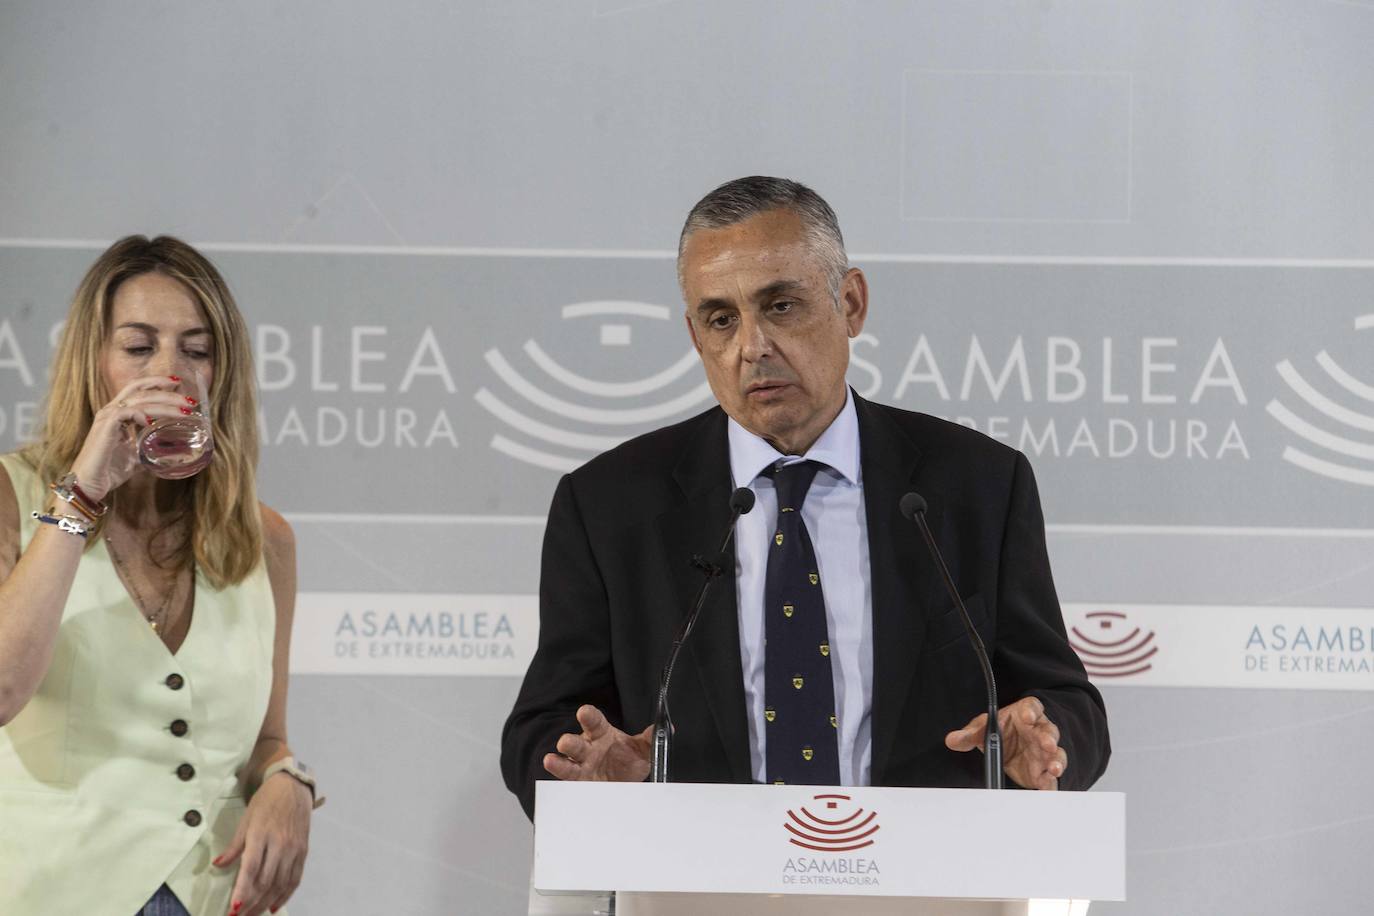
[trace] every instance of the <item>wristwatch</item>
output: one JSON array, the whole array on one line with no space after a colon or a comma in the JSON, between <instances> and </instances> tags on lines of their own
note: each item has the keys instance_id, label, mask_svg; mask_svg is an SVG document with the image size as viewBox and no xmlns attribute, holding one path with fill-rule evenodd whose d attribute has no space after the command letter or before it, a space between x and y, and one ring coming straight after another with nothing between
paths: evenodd
<instances>
[{"instance_id":1,"label":"wristwatch","mask_svg":"<svg viewBox=\"0 0 1374 916\"><path fill-rule=\"evenodd\" d=\"M293 756L287 756L272 763L264 770L259 785L263 784L272 776L280 772L285 773L307 787L311 792L313 800L312 810L320 808L326 801L325 796L319 792L316 778L310 768L304 762L298 762Z\"/></svg>"}]
</instances>

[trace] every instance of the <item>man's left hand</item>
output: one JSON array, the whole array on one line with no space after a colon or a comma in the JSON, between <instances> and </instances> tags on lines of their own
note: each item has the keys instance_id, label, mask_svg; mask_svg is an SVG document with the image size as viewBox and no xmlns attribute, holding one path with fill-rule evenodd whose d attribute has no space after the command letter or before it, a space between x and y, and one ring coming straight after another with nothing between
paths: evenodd
<instances>
[{"instance_id":1,"label":"man's left hand","mask_svg":"<svg viewBox=\"0 0 1374 916\"><path fill-rule=\"evenodd\" d=\"M1067 754L1059 745L1060 730L1045 714L1044 705L1032 695L998 710L998 721L1002 733L1003 769L1007 776L1022 787L1044 790L1058 789L1058 780L1068 766ZM963 728L949 733L944 741L951 750L964 752L976 749L983 750L986 732L987 714L983 713L973 719Z\"/></svg>"}]
</instances>

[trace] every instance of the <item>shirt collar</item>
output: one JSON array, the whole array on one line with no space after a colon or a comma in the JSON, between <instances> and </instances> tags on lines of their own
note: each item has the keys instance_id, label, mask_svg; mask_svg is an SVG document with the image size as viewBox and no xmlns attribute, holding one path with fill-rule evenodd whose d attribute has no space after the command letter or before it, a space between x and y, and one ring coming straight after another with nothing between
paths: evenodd
<instances>
[{"instance_id":1,"label":"shirt collar","mask_svg":"<svg viewBox=\"0 0 1374 916\"><path fill-rule=\"evenodd\" d=\"M764 439L746 430L732 418L728 418L728 438L732 476L736 487L750 485L757 476L770 466L780 462L789 464L799 460L813 460L829 468L853 485L860 484L860 445L857 415L851 392L846 387L846 401L840 412L804 456L785 456Z\"/></svg>"}]
</instances>

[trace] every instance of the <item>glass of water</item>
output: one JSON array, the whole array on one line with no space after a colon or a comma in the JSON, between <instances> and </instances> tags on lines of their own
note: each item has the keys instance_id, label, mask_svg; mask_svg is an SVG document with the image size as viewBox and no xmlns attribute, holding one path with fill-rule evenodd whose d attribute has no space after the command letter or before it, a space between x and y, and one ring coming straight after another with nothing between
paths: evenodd
<instances>
[{"instance_id":1,"label":"glass of water","mask_svg":"<svg viewBox=\"0 0 1374 916\"><path fill-rule=\"evenodd\" d=\"M181 479L193 476L205 468L213 458L214 442L204 381L198 373L189 369L184 371L179 392L196 398L196 404L188 407L192 412L176 418L160 418L142 430L138 439L138 451L140 462L156 476L167 479Z\"/></svg>"}]
</instances>

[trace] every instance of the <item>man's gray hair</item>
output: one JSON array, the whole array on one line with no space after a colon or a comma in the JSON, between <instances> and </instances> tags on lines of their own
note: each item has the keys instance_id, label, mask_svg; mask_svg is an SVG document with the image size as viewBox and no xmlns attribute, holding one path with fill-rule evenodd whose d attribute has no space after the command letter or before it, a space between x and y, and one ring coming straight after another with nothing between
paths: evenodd
<instances>
[{"instance_id":1,"label":"man's gray hair","mask_svg":"<svg viewBox=\"0 0 1374 916\"><path fill-rule=\"evenodd\" d=\"M795 213L802 222L809 245L824 267L832 297L838 305L840 285L848 269L848 260L842 235L834 211L823 198L807 186L789 179L764 176L751 176L733 180L718 187L700 200L688 214L679 239L677 265L679 284L683 283L683 251L689 237L698 230L725 228L765 212L782 209Z\"/></svg>"}]
</instances>

